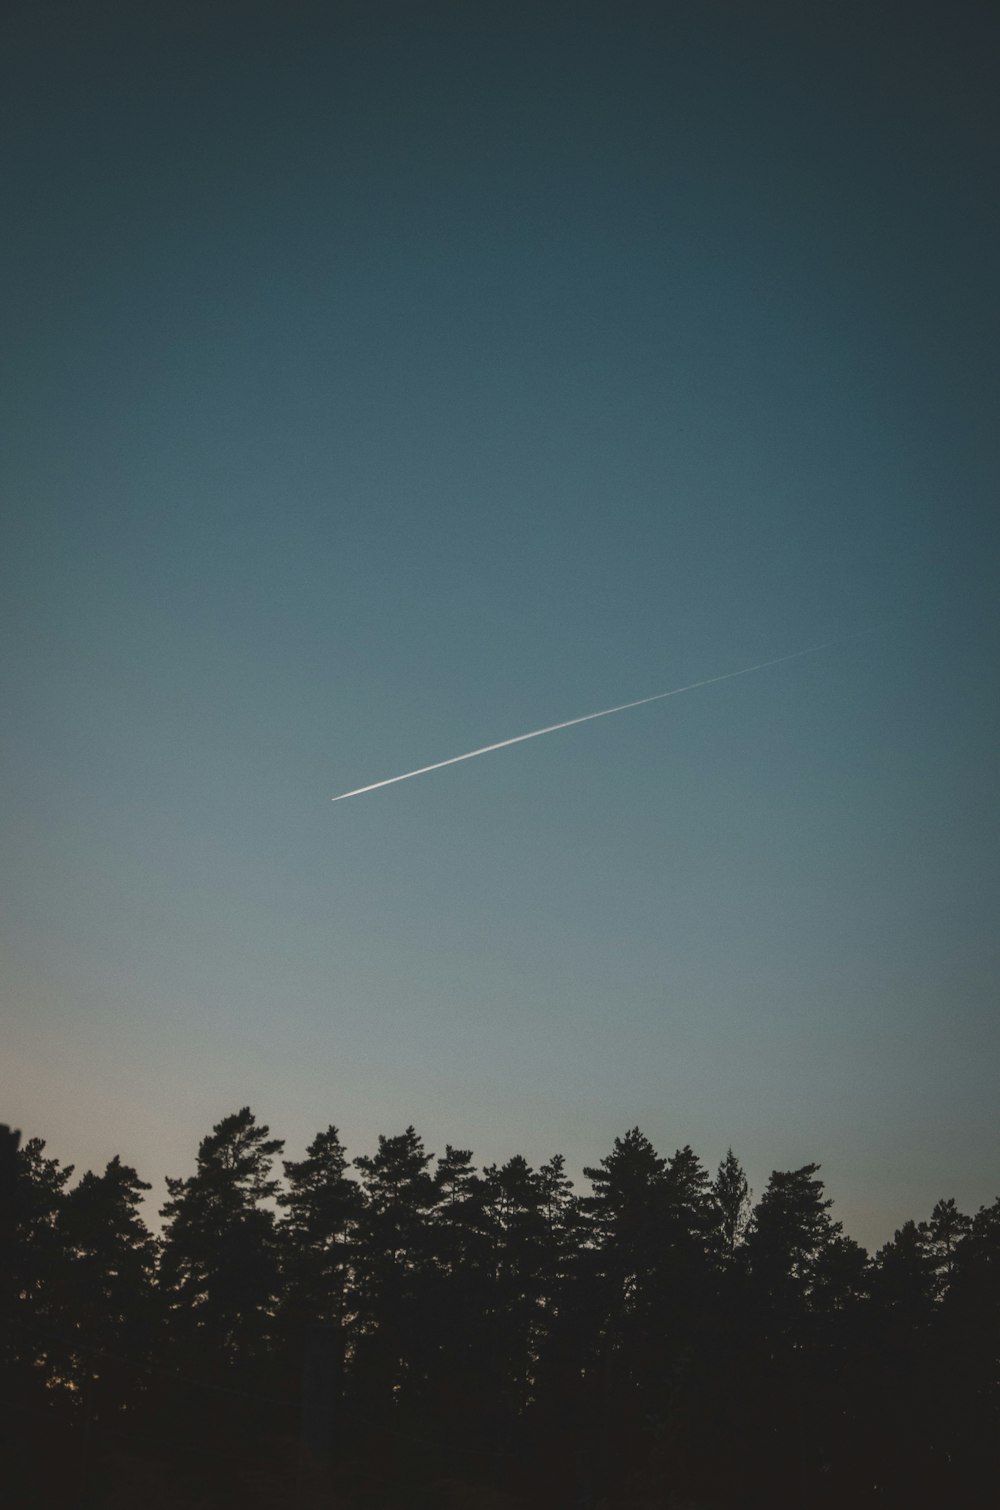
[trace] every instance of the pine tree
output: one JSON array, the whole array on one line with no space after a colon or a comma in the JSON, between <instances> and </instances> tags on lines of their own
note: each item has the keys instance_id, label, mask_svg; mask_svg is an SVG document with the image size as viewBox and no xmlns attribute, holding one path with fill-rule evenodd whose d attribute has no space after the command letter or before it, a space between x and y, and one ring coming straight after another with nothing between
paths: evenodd
<instances>
[{"instance_id":1,"label":"pine tree","mask_svg":"<svg viewBox=\"0 0 1000 1510\"><path fill-rule=\"evenodd\" d=\"M753 1211L747 1235L747 1247L752 1273L774 1300L794 1301L807 1299L819 1257L842 1227L828 1215L833 1201L823 1195L823 1182L816 1177L820 1165L810 1164L793 1171L774 1171L760 1200Z\"/></svg>"},{"instance_id":2,"label":"pine tree","mask_svg":"<svg viewBox=\"0 0 1000 1510\"><path fill-rule=\"evenodd\" d=\"M439 1158L434 1175L436 1198L434 1217L435 1230L434 1243L435 1263L442 1274L452 1276L483 1263L486 1243L485 1230L484 1186L474 1164L472 1150L458 1149L448 1143L444 1155Z\"/></svg>"},{"instance_id":3,"label":"pine tree","mask_svg":"<svg viewBox=\"0 0 1000 1510\"><path fill-rule=\"evenodd\" d=\"M566 1305L568 1287L573 1280L575 1268L574 1260L580 1241L582 1218L579 1199L575 1196L572 1182L566 1174L564 1156L557 1153L539 1168L537 1176L540 1210L544 1223L544 1250L545 1298L550 1317Z\"/></svg>"},{"instance_id":4,"label":"pine tree","mask_svg":"<svg viewBox=\"0 0 1000 1510\"><path fill-rule=\"evenodd\" d=\"M966 1383L965 1394L970 1406L970 1421L978 1421L982 1441L1000 1445L1000 1196L992 1203L979 1208L954 1250L951 1282L942 1308L955 1368Z\"/></svg>"},{"instance_id":5,"label":"pine tree","mask_svg":"<svg viewBox=\"0 0 1000 1510\"><path fill-rule=\"evenodd\" d=\"M892 1314L897 1318L898 1326L908 1332L926 1329L931 1320L936 1289L935 1257L931 1249L927 1223L908 1220L895 1233L892 1239L877 1252L872 1275L872 1294L875 1308L886 1315Z\"/></svg>"},{"instance_id":6,"label":"pine tree","mask_svg":"<svg viewBox=\"0 0 1000 1510\"><path fill-rule=\"evenodd\" d=\"M955 1466L954 1483L946 1486L956 1504L986 1503L995 1496L1000 1480L1000 1197L977 1211L953 1249L950 1260L950 1280L940 1308L943 1339L937 1370L943 1386L937 1396L938 1414L944 1424L937 1458ZM942 1237L933 1237L934 1220L932 1216L932 1253ZM950 1212L947 1225L955 1228ZM934 1255L940 1261L940 1248Z\"/></svg>"},{"instance_id":7,"label":"pine tree","mask_svg":"<svg viewBox=\"0 0 1000 1510\"><path fill-rule=\"evenodd\" d=\"M337 1128L331 1125L312 1140L302 1161L283 1161L288 1190L277 1198L285 1214L280 1226L286 1255L285 1304L300 1320L340 1325L344 1319L353 1264L356 1230L363 1204L360 1188L348 1174L349 1162Z\"/></svg>"},{"instance_id":8,"label":"pine tree","mask_svg":"<svg viewBox=\"0 0 1000 1510\"><path fill-rule=\"evenodd\" d=\"M259 1126L249 1106L221 1120L199 1146L196 1173L186 1179L167 1178L169 1198L160 1211L165 1221L160 1278L174 1336L198 1341L203 1351L221 1359L242 1360L260 1352L270 1329L272 1312L279 1285L278 1249L274 1213L266 1203L274 1198L279 1187L272 1174L272 1161L283 1149L283 1140L270 1138L267 1126Z\"/></svg>"},{"instance_id":9,"label":"pine tree","mask_svg":"<svg viewBox=\"0 0 1000 1510\"><path fill-rule=\"evenodd\" d=\"M690 1274L693 1269L707 1270L709 1255L709 1240L716 1223L716 1210L711 1179L705 1167L689 1145L685 1145L667 1160L663 1180L664 1219L666 1245ZM674 1266L679 1280L680 1276L676 1262Z\"/></svg>"},{"instance_id":10,"label":"pine tree","mask_svg":"<svg viewBox=\"0 0 1000 1510\"><path fill-rule=\"evenodd\" d=\"M952 1279L957 1250L963 1238L970 1232L972 1225L970 1218L958 1210L955 1200L950 1198L937 1201L933 1209L927 1231L929 1250L936 1268L939 1294L945 1293Z\"/></svg>"},{"instance_id":11,"label":"pine tree","mask_svg":"<svg viewBox=\"0 0 1000 1510\"><path fill-rule=\"evenodd\" d=\"M804 1486L816 1472L824 1450L823 1425L829 1410L824 1401L824 1340L817 1334L816 1313L821 1306L823 1264L842 1227L830 1217L831 1199L825 1196L816 1163L794 1170L773 1172L748 1224L745 1249L750 1282L746 1293L747 1345L754 1391L745 1445L755 1461L754 1471L768 1486L768 1491L779 1503L805 1497Z\"/></svg>"},{"instance_id":12,"label":"pine tree","mask_svg":"<svg viewBox=\"0 0 1000 1510\"><path fill-rule=\"evenodd\" d=\"M537 1175L522 1155L514 1155L501 1166L493 1164L484 1169L485 1204L489 1216L493 1257L493 1298L494 1338L491 1351L504 1404L508 1414L519 1411L528 1395L542 1322L542 1306L546 1289L547 1227L543 1206L543 1188Z\"/></svg>"},{"instance_id":13,"label":"pine tree","mask_svg":"<svg viewBox=\"0 0 1000 1510\"><path fill-rule=\"evenodd\" d=\"M595 1167L584 1167L583 1174L592 1184L592 1194L580 1202L588 1221L591 1239L599 1255L598 1267L613 1287L612 1303L624 1304L656 1262L661 1246L663 1232L665 1161L636 1126L614 1141L612 1151Z\"/></svg>"},{"instance_id":14,"label":"pine tree","mask_svg":"<svg viewBox=\"0 0 1000 1510\"><path fill-rule=\"evenodd\" d=\"M356 1370L362 1391L375 1407L400 1400L409 1383L417 1387L427 1367L426 1309L423 1304L432 1271L432 1245L430 1218L438 1197L435 1182L428 1168L433 1158L412 1126L397 1136L379 1135L376 1154L356 1158L365 1198L357 1230L354 1342Z\"/></svg>"},{"instance_id":15,"label":"pine tree","mask_svg":"<svg viewBox=\"0 0 1000 1510\"><path fill-rule=\"evenodd\" d=\"M153 1328L154 1275L157 1247L141 1216L142 1195L152 1187L116 1155L100 1175L88 1171L63 1201L56 1223L66 1254L65 1280L61 1297L64 1325L73 1337L72 1377L76 1388L83 1392L92 1415L106 1417L134 1405L137 1393L143 1390Z\"/></svg>"},{"instance_id":16,"label":"pine tree","mask_svg":"<svg viewBox=\"0 0 1000 1510\"><path fill-rule=\"evenodd\" d=\"M64 1287L67 1256L58 1220L66 1198L65 1188L73 1173L73 1165L61 1167L58 1159L44 1157L45 1141L35 1136L14 1151L6 1252L0 1254L0 1265L4 1270L3 1287L10 1309L10 1328L5 1327L2 1343L5 1365L37 1388L64 1376L66 1368L66 1339L60 1335L60 1291Z\"/></svg>"},{"instance_id":17,"label":"pine tree","mask_svg":"<svg viewBox=\"0 0 1000 1510\"><path fill-rule=\"evenodd\" d=\"M492 1302L492 1253L484 1183L474 1164L472 1151L448 1145L434 1172L436 1203L430 1218L431 1264L422 1289L427 1336L433 1341L424 1351L427 1364L426 1398L440 1420L451 1423L452 1435L472 1440L482 1428L486 1360L490 1355L490 1310Z\"/></svg>"},{"instance_id":18,"label":"pine tree","mask_svg":"<svg viewBox=\"0 0 1000 1510\"><path fill-rule=\"evenodd\" d=\"M717 1229L720 1253L725 1263L732 1263L745 1235L751 1211L751 1194L744 1170L730 1147L720 1164L711 1189L717 1215Z\"/></svg>"}]
</instances>

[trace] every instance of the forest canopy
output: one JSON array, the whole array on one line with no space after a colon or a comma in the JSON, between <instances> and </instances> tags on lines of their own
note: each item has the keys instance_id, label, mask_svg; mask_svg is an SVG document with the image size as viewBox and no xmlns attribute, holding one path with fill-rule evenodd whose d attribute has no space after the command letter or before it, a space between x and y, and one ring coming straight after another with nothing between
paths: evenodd
<instances>
[{"instance_id":1,"label":"forest canopy","mask_svg":"<svg viewBox=\"0 0 1000 1510\"><path fill-rule=\"evenodd\" d=\"M335 1125L318 1132L300 1160L285 1159L283 1141L243 1106L202 1137L191 1174L168 1178L160 1231L151 1232L141 1210L150 1185L118 1157L76 1181L38 1138L5 1144L3 1261L5 1432L17 1503L175 1506L298 1503L341 1505L697 1506L974 1503L982 1485L995 1481L1000 1402L1000 1199L970 1215L945 1198L871 1256L841 1230L816 1164L773 1172L756 1201L732 1149L713 1172L688 1145L664 1157L637 1127L624 1133L576 1191L558 1154L536 1169L521 1155L480 1167L463 1147L431 1154L414 1128L379 1137L375 1153L350 1158Z\"/></svg>"}]
</instances>

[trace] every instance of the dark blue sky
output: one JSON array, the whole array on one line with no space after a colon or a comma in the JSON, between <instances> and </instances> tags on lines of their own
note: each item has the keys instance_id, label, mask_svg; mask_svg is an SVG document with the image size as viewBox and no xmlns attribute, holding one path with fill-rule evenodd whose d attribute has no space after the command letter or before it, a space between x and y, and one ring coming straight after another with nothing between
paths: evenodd
<instances>
[{"instance_id":1,"label":"dark blue sky","mask_svg":"<svg viewBox=\"0 0 1000 1510\"><path fill-rule=\"evenodd\" d=\"M484 1159L565 1152L575 1173L636 1121L665 1153L688 1140L713 1165L731 1142L760 1190L770 1168L819 1159L849 1231L872 1244L947 1193L968 1207L995 1196L998 1009L997 229L996 11L984 5L252 4L7 5L3 22L4 598L5 849L2 1115L83 1165L121 1153L151 1179L184 1172L210 1123L247 1100L296 1150L332 1119L356 1154L412 1120L433 1148L466 1143ZM878 635L334 806L330 795L524 731L884 623Z\"/></svg>"}]
</instances>

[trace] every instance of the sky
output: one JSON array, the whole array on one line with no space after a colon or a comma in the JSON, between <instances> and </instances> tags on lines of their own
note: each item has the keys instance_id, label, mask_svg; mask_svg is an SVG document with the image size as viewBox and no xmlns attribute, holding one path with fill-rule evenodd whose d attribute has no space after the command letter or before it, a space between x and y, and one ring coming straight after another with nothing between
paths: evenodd
<instances>
[{"instance_id":1,"label":"sky","mask_svg":"<svg viewBox=\"0 0 1000 1510\"><path fill-rule=\"evenodd\" d=\"M412 1122L433 1151L470 1146L482 1162L563 1152L574 1178L637 1123L663 1154L689 1142L712 1168L732 1145L759 1195L770 1171L817 1161L847 1232L873 1247L948 1194L972 1211L1000 1190L994 1099L1000 1050L997 402L997 11L987 4L483 3L7 3L1 25L2 586L3 828L0 1116L82 1171L118 1153L152 1183L151 1213L219 1118L248 1103L295 1156L331 1121L355 1156ZM528 731L830 641L823 651L506 749L338 804L331 796Z\"/></svg>"}]
</instances>

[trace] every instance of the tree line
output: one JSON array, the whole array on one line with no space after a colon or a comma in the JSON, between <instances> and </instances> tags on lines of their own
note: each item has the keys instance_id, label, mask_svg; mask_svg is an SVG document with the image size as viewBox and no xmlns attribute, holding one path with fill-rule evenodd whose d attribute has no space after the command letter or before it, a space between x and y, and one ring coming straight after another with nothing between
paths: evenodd
<instances>
[{"instance_id":1,"label":"tree line","mask_svg":"<svg viewBox=\"0 0 1000 1510\"><path fill-rule=\"evenodd\" d=\"M559 1154L535 1169L523 1156L477 1168L470 1150L450 1146L433 1156L412 1126L352 1161L334 1125L317 1134L301 1160L283 1160L284 1144L244 1106L202 1138L192 1174L170 1179L155 1236L141 1216L147 1182L119 1158L77 1180L32 1137L8 1159L0 1282L5 1479L11 1505L194 1507L304 1505L352 1507L603 1507L608 1510L734 1510L740 1507L987 1505L1000 1498L1000 1198L970 1216L942 1198L926 1220L908 1221L872 1256L841 1230L815 1164L773 1173L756 1202L732 1150L713 1174L688 1145L664 1158L636 1127L624 1134L575 1191Z\"/></svg>"}]
</instances>

